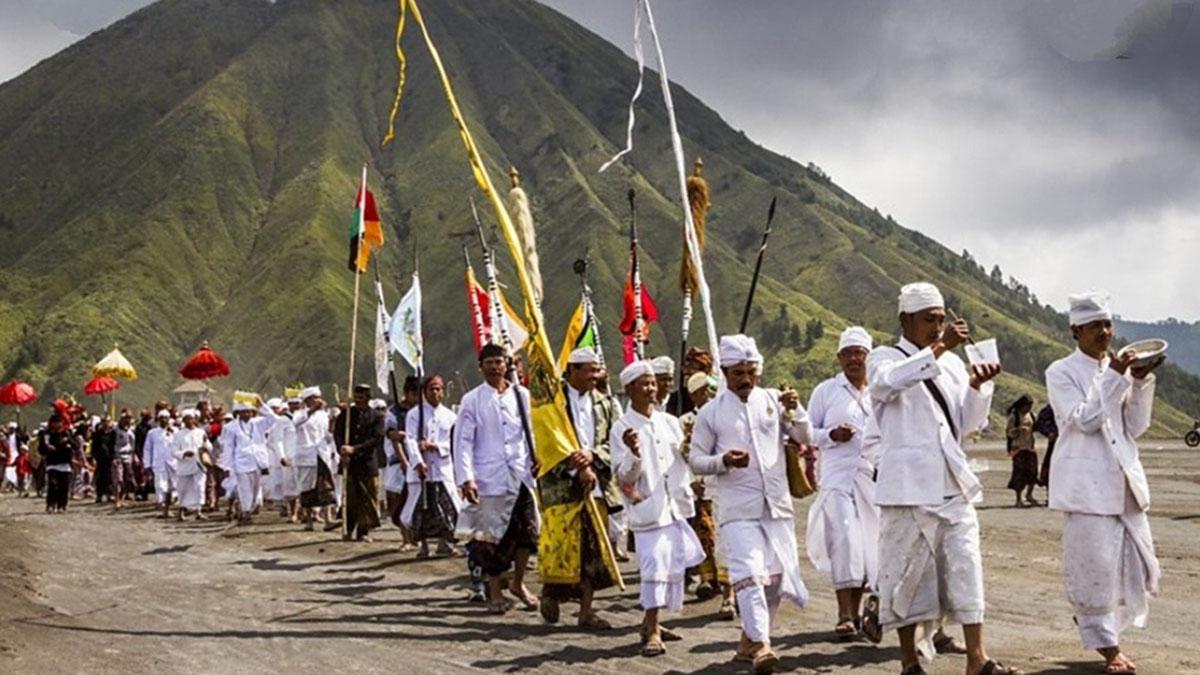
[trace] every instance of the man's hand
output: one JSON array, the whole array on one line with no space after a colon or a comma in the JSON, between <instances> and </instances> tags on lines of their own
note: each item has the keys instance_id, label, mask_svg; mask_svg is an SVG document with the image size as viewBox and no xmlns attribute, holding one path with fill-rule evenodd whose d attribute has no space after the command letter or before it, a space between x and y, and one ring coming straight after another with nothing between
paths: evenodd
<instances>
[{"instance_id":1,"label":"man's hand","mask_svg":"<svg viewBox=\"0 0 1200 675\"><path fill-rule=\"evenodd\" d=\"M1127 349L1115 354L1112 350L1109 351L1110 359L1110 368L1123 376L1136 358L1136 353L1132 350Z\"/></svg>"},{"instance_id":2,"label":"man's hand","mask_svg":"<svg viewBox=\"0 0 1200 675\"><path fill-rule=\"evenodd\" d=\"M1001 368L1000 364L977 364L972 367L972 376L970 382L970 386L978 391L982 384L995 378L1001 372Z\"/></svg>"},{"instance_id":3,"label":"man's hand","mask_svg":"<svg viewBox=\"0 0 1200 675\"><path fill-rule=\"evenodd\" d=\"M961 319L957 319L948 325L942 335L941 341L946 350L951 350L971 340L969 327L965 320Z\"/></svg>"},{"instance_id":4,"label":"man's hand","mask_svg":"<svg viewBox=\"0 0 1200 675\"><path fill-rule=\"evenodd\" d=\"M425 480L427 477L427 472L426 465L423 463L416 465L416 471L418 475L421 480Z\"/></svg>"},{"instance_id":5,"label":"man's hand","mask_svg":"<svg viewBox=\"0 0 1200 675\"><path fill-rule=\"evenodd\" d=\"M291 462L288 458L284 457L285 458L281 458L280 462L281 466L286 467L291 466Z\"/></svg>"},{"instance_id":6,"label":"man's hand","mask_svg":"<svg viewBox=\"0 0 1200 675\"><path fill-rule=\"evenodd\" d=\"M705 494L705 487L703 482L699 481L693 481L691 485L695 497L699 499L703 499Z\"/></svg>"},{"instance_id":7,"label":"man's hand","mask_svg":"<svg viewBox=\"0 0 1200 675\"><path fill-rule=\"evenodd\" d=\"M420 448L421 452L429 452L436 453L440 450L437 444L428 440L420 441Z\"/></svg>"},{"instance_id":8,"label":"man's hand","mask_svg":"<svg viewBox=\"0 0 1200 675\"><path fill-rule=\"evenodd\" d=\"M597 483L597 477L591 466L586 466L577 472L577 477L585 494L590 494Z\"/></svg>"},{"instance_id":9,"label":"man's hand","mask_svg":"<svg viewBox=\"0 0 1200 675\"><path fill-rule=\"evenodd\" d=\"M1131 367L1130 371L1133 377L1139 380L1143 379L1161 365L1166 359L1165 355L1160 355L1148 364L1141 366Z\"/></svg>"},{"instance_id":10,"label":"man's hand","mask_svg":"<svg viewBox=\"0 0 1200 675\"><path fill-rule=\"evenodd\" d=\"M744 468L749 465L750 457L748 453L744 450L733 449L728 451L723 455L722 460L725 466L732 468Z\"/></svg>"},{"instance_id":11,"label":"man's hand","mask_svg":"<svg viewBox=\"0 0 1200 675\"><path fill-rule=\"evenodd\" d=\"M191 451L186 451L182 454L184 458L188 458L192 457L196 454L195 453Z\"/></svg>"},{"instance_id":12,"label":"man's hand","mask_svg":"<svg viewBox=\"0 0 1200 675\"><path fill-rule=\"evenodd\" d=\"M591 466L594 458L592 451L584 449L579 449L572 453L569 459L572 468L579 471Z\"/></svg>"},{"instance_id":13,"label":"man's hand","mask_svg":"<svg viewBox=\"0 0 1200 675\"><path fill-rule=\"evenodd\" d=\"M460 486L461 497L467 502L471 504L479 504L479 495L477 486L475 481L467 481Z\"/></svg>"},{"instance_id":14,"label":"man's hand","mask_svg":"<svg viewBox=\"0 0 1200 675\"><path fill-rule=\"evenodd\" d=\"M387 437L394 442L399 443L403 443L406 437L406 433L397 429L387 431Z\"/></svg>"},{"instance_id":15,"label":"man's hand","mask_svg":"<svg viewBox=\"0 0 1200 675\"><path fill-rule=\"evenodd\" d=\"M843 423L829 433L829 437L834 441L840 443L846 443L850 441L856 432L856 429L848 423Z\"/></svg>"},{"instance_id":16,"label":"man's hand","mask_svg":"<svg viewBox=\"0 0 1200 675\"><path fill-rule=\"evenodd\" d=\"M623 431L622 440L626 446L635 457L640 457L640 445L639 436L635 429L630 428Z\"/></svg>"},{"instance_id":17,"label":"man's hand","mask_svg":"<svg viewBox=\"0 0 1200 675\"><path fill-rule=\"evenodd\" d=\"M355 448L350 445L344 445L339 447L339 453L344 457L348 457L353 455Z\"/></svg>"},{"instance_id":18,"label":"man's hand","mask_svg":"<svg viewBox=\"0 0 1200 675\"><path fill-rule=\"evenodd\" d=\"M787 410L794 411L799 407L800 401L798 392L785 385L781 390L779 400L780 404Z\"/></svg>"}]
</instances>

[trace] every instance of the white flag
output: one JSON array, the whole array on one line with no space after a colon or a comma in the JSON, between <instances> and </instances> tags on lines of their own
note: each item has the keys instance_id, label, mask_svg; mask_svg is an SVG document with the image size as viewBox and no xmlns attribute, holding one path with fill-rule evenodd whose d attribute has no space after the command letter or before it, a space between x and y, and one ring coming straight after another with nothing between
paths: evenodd
<instances>
[{"instance_id":1,"label":"white flag","mask_svg":"<svg viewBox=\"0 0 1200 675\"><path fill-rule=\"evenodd\" d=\"M391 318L389 335L392 348L402 355L415 371L423 373L423 346L421 324L421 294L418 275L414 272L412 286L401 300Z\"/></svg>"},{"instance_id":2,"label":"white flag","mask_svg":"<svg viewBox=\"0 0 1200 675\"><path fill-rule=\"evenodd\" d=\"M377 299L377 317L375 341L375 359L376 383L381 391L386 392L390 391L389 382L390 363L387 332L390 321L386 309L381 283L377 279L376 283Z\"/></svg>"}]
</instances>

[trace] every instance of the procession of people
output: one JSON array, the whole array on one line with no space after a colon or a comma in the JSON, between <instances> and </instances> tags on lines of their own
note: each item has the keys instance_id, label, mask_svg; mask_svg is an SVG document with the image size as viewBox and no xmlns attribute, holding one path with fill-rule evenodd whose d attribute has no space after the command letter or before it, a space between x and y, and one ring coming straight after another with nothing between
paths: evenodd
<instances>
[{"instance_id":1,"label":"procession of people","mask_svg":"<svg viewBox=\"0 0 1200 675\"><path fill-rule=\"evenodd\" d=\"M837 595L831 632L840 639L879 642L887 632L898 633L902 675L920 675L933 654L963 654L968 675L1018 673L991 657L984 641L986 601L978 504L983 490L967 459L968 435L986 427L999 363L965 363L954 351L972 339L962 319L949 320L941 291L926 282L903 286L896 309L901 336L895 344L876 345L869 330L851 325L837 339L836 372L812 391L805 408L797 391L762 384L764 358L752 336L722 336L718 354L689 349L686 382L676 391L671 359L632 359L620 372L616 397L596 388L606 366L589 345L570 351L562 384L577 445L572 455L548 472L540 469L529 424L530 392L517 376L510 352L498 344L483 345L477 358L481 384L447 406L445 382L436 374L408 380L399 400L373 398L371 385L354 386L351 401L328 403L317 386L267 400L239 393L229 412L211 401L180 411L163 400L139 413L91 416L79 406L61 405L31 434L11 423L3 431L6 480L17 495L45 495L46 512L66 512L73 495L127 510L131 501L153 501L158 518L227 518L245 526L266 508L310 531L318 521L347 541L371 541L371 532L392 522L420 558L465 556L472 589L498 622L517 603L557 624L562 602L579 602L578 627L601 632L613 626L600 615L606 590L622 583L617 555L636 558L639 582L641 655L655 657L687 634L663 623L669 613L681 611L689 585L700 599L722 596L716 620L739 619L740 635L732 658L758 674L776 667L777 613L784 604L803 609L810 596L802 577L792 470L794 442L817 448L817 491L806 516L804 552ZM1112 312L1103 293L1071 296L1069 320L1078 348L1045 371L1057 442L1050 474L1050 508L1063 513L1062 574L1084 647L1100 652L1107 674L1136 673L1119 640L1126 626L1144 626L1161 575L1146 514L1150 492L1135 441L1149 426L1157 361L1135 364L1134 354L1112 351ZM1019 452L1032 451L1032 401L1023 398L1012 405L1006 435ZM1018 502L1038 479L1036 456L1014 472ZM531 590L526 572L535 568L541 592ZM961 624L962 643L945 631ZM693 407L680 418L681 396Z\"/></svg>"}]
</instances>

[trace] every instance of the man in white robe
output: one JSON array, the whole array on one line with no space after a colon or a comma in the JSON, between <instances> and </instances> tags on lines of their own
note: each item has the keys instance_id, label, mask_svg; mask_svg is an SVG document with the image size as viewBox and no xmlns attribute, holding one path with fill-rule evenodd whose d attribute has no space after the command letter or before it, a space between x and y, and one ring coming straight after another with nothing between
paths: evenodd
<instances>
[{"instance_id":1,"label":"man in white robe","mask_svg":"<svg viewBox=\"0 0 1200 675\"><path fill-rule=\"evenodd\" d=\"M786 473L785 440L789 437L802 444L810 441L811 425L795 391L783 390L777 399L758 385L763 361L753 339L743 335L722 336L718 358L728 386L702 408L693 427L688 463L697 475L717 475L716 490L720 538L744 627L734 660L752 663L756 672L772 672L779 658L770 648L770 630L783 596L803 608L809 596L800 576L793 516L794 511Z\"/></svg>"},{"instance_id":2,"label":"man in white robe","mask_svg":"<svg viewBox=\"0 0 1200 675\"><path fill-rule=\"evenodd\" d=\"M430 555L428 539L437 539L437 556L450 556L455 552L452 546L459 504L451 454L452 433L457 419L455 413L442 404L445 393L443 379L437 376L425 378L422 389L424 398L419 407L414 407L407 412L405 434L409 455L410 473L407 488L407 497L401 519L419 545L418 558L426 558Z\"/></svg>"},{"instance_id":3,"label":"man in white robe","mask_svg":"<svg viewBox=\"0 0 1200 675\"><path fill-rule=\"evenodd\" d=\"M1133 366L1135 354L1127 350L1112 356L1113 322L1107 294L1087 293L1069 297L1069 319L1077 350L1047 367L1046 379L1049 402L1055 413L1059 436L1051 462L1050 508L1064 512L1062 569L1067 592L1085 648L1095 649L1103 656L1107 674L1133 674L1136 670L1134 663L1120 651L1119 635L1128 625L1146 626L1149 598L1157 594L1161 574L1146 513L1149 506L1149 487L1135 440L1149 428L1155 387L1154 369L1163 362L1161 357Z\"/></svg>"},{"instance_id":4,"label":"man in white robe","mask_svg":"<svg viewBox=\"0 0 1200 675\"><path fill-rule=\"evenodd\" d=\"M903 334L898 344L877 347L867 359L869 395L880 436L876 502L880 507L879 580L879 620L881 630L899 629L903 675L922 675L917 643L932 657L932 639L939 619L963 624L967 655L966 675L1008 675L1019 672L988 659L983 642L984 592L978 521L973 503L982 498L981 484L969 468L961 443L968 433L986 427L994 385L991 381L1000 371L999 364L975 365L970 372L953 350L971 339L967 324L959 319L946 326L946 306L939 290L931 284L919 282L901 288L898 312ZM863 630L871 630L876 618L868 612Z\"/></svg>"},{"instance_id":5,"label":"man in white robe","mask_svg":"<svg viewBox=\"0 0 1200 675\"><path fill-rule=\"evenodd\" d=\"M818 570L830 576L837 595L838 617L834 632L843 637L853 636L861 626L861 605L864 588L874 588L878 567L879 511L874 502L874 468L863 452L863 438L871 413L871 402L866 380L866 359L872 347L872 337L863 327L852 326L840 335L837 356L842 372L818 385L812 392L807 410L813 429L813 442L819 449L818 463L819 489L808 515L806 546L809 557Z\"/></svg>"},{"instance_id":6,"label":"man in white robe","mask_svg":"<svg viewBox=\"0 0 1200 675\"><path fill-rule=\"evenodd\" d=\"M272 398L266 402L266 407L274 414L274 421L266 435L266 444L268 464L268 474L263 477L263 498L281 506L281 515L288 516L287 507L284 501L284 469L289 462L285 442L285 429L291 427L294 431L294 425L285 414L286 408L282 398Z\"/></svg>"},{"instance_id":7,"label":"man in white robe","mask_svg":"<svg viewBox=\"0 0 1200 675\"><path fill-rule=\"evenodd\" d=\"M235 402L233 408L235 419L222 427L221 439L225 454L223 458L235 479L237 502L239 509L239 524L251 523L253 513L262 505L262 478L269 472L269 463L266 437L269 430L274 426L276 416L265 405L259 404L260 417L254 417L255 409L247 403Z\"/></svg>"},{"instance_id":8,"label":"man in white robe","mask_svg":"<svg viewBox=\"0 0 1200 675\"><path fill-rule=\"evenodd\" d=\"M511 607L501 593L501 576L511 569L513 575L508 590L529 608L539 607L538 601L526 588L523 581L530 555L538 546L539 518L533 496L536 489L532 470L534 458L522 420L521 408L529 415L529 391L506 380L510 363L503 348L490 343L481 350L478 363L486 381L466 394L461 401L455 433L454 452L455 477L464 503L457 521L456 534L467 540L470 565L481 570L488 589L488 612L503 615Z\"/></svg>"},{"instance_id":9,"label":"man in white robe","mask_svg":"<svg viewBox=\"0 0 1200 675\"><path fill-rule=\"evenodd\" d=\"M297 396L287 400L287 408L283 415L286 419L283 423L277 421L276 428L272 433L278 433L282 444L282 455L288 459L283 465L280 473L283 498L286 503L286 515L290 523L299 523L299 503L300 487L294 459L297 449L298 438L294 419L296 415L302 408L302 400Z\"/></svg>"},{"instance_id":10,"label":"man in white robe","mask_svg":"<svg viewBox=\"0 0 1200 675\"><path fill-rule=\"evenodd\" d=\"M694 515L694 496L690 486L692 475L681 452L683 433L675 417L655 410L657 384L651 363L636 360L622 371L620 379L630 403L629 410L613 425L609 441L615 475L636 545L641 587L640 601L645 613L641 631L644 657L665 654L664 640L681 639L678 635L662 626L659 621L660 610L680 611L683 605L685 572L704 560L704 548L686 520Z\"/></svg>"},{"instance_id":11,"label":"man in white robe","mask_svg":"<svg viewBox=\"0 0 1200 675\"><path fill-rule=\"evenodd\" d=\"M180 414L184 426L173 434L173 452L176 463L175 473L179 499L178 519L182 521L190 510L197 520L203 520L202 507L204 503L207 472L201 461L201 452L211 450L211 444L204 429L197 427L198 411L189 408Z\"/></svg>"},{"instance_id":12,"label":"man in white robe","mask_svg":"<svg viewBox=\"0 0 1200 675\"><path fill-rule=\"evenodd\" d=\"M156 503L162 510L157 518L168 518L172 495L175 488L175 471L176 463L173 451L173 430L170 425L170 412L164 408L156 414L157 426L148 431L143 448L144 465L150 466L153 472L153 482Z\"/></svg>"},{"instance_id":13,"label":"man in white robe","mask_svg":"<svg viewBox=\"0 0 1200 675\"><path fill-rule=\"evenodd\" d=\"M305 408L292 415L297 437L295 454L293 458L296 469L297 488L300 494L300 505L305 522L305 530L314 530L314 521L319 518L324 524L327 531L338 527L333 518L334 491L337 471L336 452L330 440L330 422L319 387L313 386L302 390L300 396Z\"/></svg>"}]
</instances>

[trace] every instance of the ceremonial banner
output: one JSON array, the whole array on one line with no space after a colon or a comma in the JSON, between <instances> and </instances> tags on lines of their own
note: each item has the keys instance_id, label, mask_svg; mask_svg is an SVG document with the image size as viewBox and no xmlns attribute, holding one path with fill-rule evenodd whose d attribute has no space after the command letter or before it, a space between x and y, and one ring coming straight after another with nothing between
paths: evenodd
<instances>
[{"instance_id":1,"label":"ceremonial banner","mask_svg":"<svg viewBox=\"0 0 1200 675\"><path fill-rule=\"evenodd\" d=\"M392 347L408 362L415 372L423 372L423 346L421 320L421 293L418 274L414 273L411 288L402 298L391 318L389 336Z\"/></svg>"},{"instance_id":2,"label":"ceremonial banner","mask_svg":"<svg viewBox=\"0 0 1200 675\"><path fill-rule=\"evenodd\" d=\"M350 229L349 270L361 273L366 270L372 251L383 244L383 233L374 195L366 186L366 169L364 165L362 180L355 204L356 213L354 222Z\"/></svg>"},{"instance_id":3,"label":"ceremonial banner","mask_svg":"<svg viewBox=\"0 0 1200 675\"><path fill-rule=\"evenodd\" d=\"M571 456L579 446L573 426L566 414L566 402L561 382L561 373L556 366L540 309L534 301L535 296L524 262L521 242L508 212L490 178L455 97L449 77L427 27L423 20L416 0L399 0L401 15L396 34L397 53L402 35L406 8L411 11L413 21L420 29L434 65L439 75L449 108L465 148L469 164L477 185L491 204L512 259L523 298L529 336L525 363L527 368L532 409L530 418L540 477ZM598 538L604 561L621 588L624 584L606 535ZM589 494L584 502L591 521L598 532L606 530L607 518ZM398 91L390 124L394 122L394 113L398 107L400 95Z\"/></svg>"},{"instance_id":4,"label":"ceremonial banner","mask_svg":"<svg viewBox=\"0 0 1200 675\"><path fill-rule=\"evenodd\" d=\"M389 391L390 373L389 342L389 332L390 318L387 312L381 283L377 277L375 284L377 297L377 315L374 356L375 360L376 383L379 389L385 393Z\"/></svg>"},{"instance_id":5,"label":"ceremonial banner","mask_svg":"<svg viewBox=\"0 0 1200 675\"><path fill-rule=\"evenodd\" d=\"M576 349L583 347L590 347L596 350L599 341L592 316L586 305L586 300L581 300L570 320L568 327L558 359L558 367L561 372L565 370L570 353Z\"/></svg>"}]
</instances>

